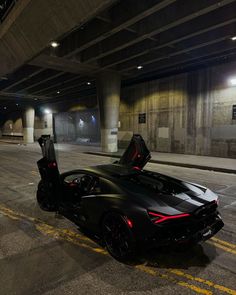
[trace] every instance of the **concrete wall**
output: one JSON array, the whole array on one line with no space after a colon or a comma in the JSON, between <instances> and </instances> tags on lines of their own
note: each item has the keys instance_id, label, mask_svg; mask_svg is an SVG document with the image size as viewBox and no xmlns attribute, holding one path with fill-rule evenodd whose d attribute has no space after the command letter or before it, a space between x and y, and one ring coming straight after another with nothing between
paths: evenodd
<instances>
[{"instance_id":1,"label":"concrete wall","mask_svg":"<svg viewBox=\"0 0 236 295\"><path fill-rule=\"evenodd\" d=\"M12 114L11 117L3 121L1 128L1 132L0 132L2 136L21 137L23 137L22 119L19 114Z\"/></svg>"},{"instance_id":2,"label":"concrete wall","mask_svg":"<svg viewBox=\"0 0 236 295\"><path fill-rule=\"evenodd\" d=\"M125 145L130 136L130 132L138 133L142 134L150 149L154 151L216 156L236 158L236 120L232 120L232 105L236 105L236 87L228 86L228 80L232 75L236 76L236 63L234 64L225 64L210 68L144 83L123 89L121 97L119 138L121 147ZM139 114L146 113L146 123L139 124Z\"/></svg>"}]
</instances>

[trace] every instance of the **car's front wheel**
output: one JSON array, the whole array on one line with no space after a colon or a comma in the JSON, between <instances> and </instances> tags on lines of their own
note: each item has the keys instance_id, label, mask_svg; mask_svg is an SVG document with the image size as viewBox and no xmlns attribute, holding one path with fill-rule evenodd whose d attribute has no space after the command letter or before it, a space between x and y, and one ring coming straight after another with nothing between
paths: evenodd
<instances>
[{"instance_id":1,"label":"car's front wheel","mask_svg":"<svg viewBox=\"0 0 236 295\"><path fill-rule=\"evenodd\" d=\"M102 222L102 229L103 239L106 247L109 253L116 259L120 261L126 261L134 259L135 249L135 241L134 236L131 230L128 225L125 217L118 213L112 212L105 215Z\"/></svg>"},{"instance_id":2,"label":"car's front wheel","mask_svg":"<svg viewBox=\"0 0 236 295\"><path fill-rule=\"evenodd\" d=\"M42 210L52 212L57 210L57 206L56 206L55 202L52 201L52 199L49 186L44 182L41 180L38 185L37 196L37 201L39 205Z\"/></svg>"}]
</instances>

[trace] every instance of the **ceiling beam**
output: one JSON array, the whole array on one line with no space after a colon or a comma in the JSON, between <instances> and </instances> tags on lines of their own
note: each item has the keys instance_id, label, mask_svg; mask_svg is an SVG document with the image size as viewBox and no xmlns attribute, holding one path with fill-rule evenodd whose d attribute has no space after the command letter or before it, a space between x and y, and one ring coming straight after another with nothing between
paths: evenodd
<instances>
[{"instance_id":1,"label":"ceiling beam","mask_svg":"<svg viewBox=\"0 0 236 295\"><path fill-rule=\"evenodd\" d=\"M128 0L124 1L121 1L116 5L108 12L105 21L102 17L96 18L77 31L72 32L71 37L69 34L62 42L59 51L59 56L64 56L69 57L76 54L97 43L105 39L130 26L144 18L164 8L172 3L176 2L176 0L165 0L161 1L151 0L140 1L134 0ZM108 22L109 18L111 22Z\"/></svg>"},{"instance_id":2,"label":"ceiling beam","mask_svg":"<svg viewBox=\"0 0 236 295\"><path fill-rule=\"evenodd\" d=\"M51 56L43 54L42 54L28 63L32 65L40 66L46 68L53 69L58 71L62 71L77 74L82 74L86 75L93 76L95 72L95 71L99 70L97 66L85 65L80 63L76 61L67 60L67 59L61 57Z\"/></svg>"},{"instance_id":3,"label":"ceiling beam","mask_svg":"<svg viewBox=\"0 0 236 295\"><path fill-rule=\"evenodd\" d=\"M51 83L49 84L48 82L48 86L45 87L45 84L42 89L36 90L35 90L31 93L36 94L42 95L41 94L41 93L45 93L45 92L47 93L49 91L53 92L55 91L58 90L58 86L60 86L60 87L68 84L70 85L72 81L80 80L81 78L81 76L75 76L75 77L68 79L64 80L66 81L55 83ZM54 91L52 90L54 89Z\"/></svg>"},{"instance_id":4,"label":"ceiling beam","mask_svg":"<svg viewBox=\"0 0 236 295\"><path fill-rule=\"evenodd\" d=\"M150 37L154 36L177 26L184 23L188 22L193 19L205 14L209 13L217 9L222 9L222 7L231 3L236 2L235 0L222 0L220 3L218 0L200 1L183 1L181 0L169 6L141 21L134 26L134 28L138 33L125 32L121 32L109 38L98 44L96 44L85 50L81 54L81 62L90 63L96 60L140 42Z\"/></svg>"},{"instance_id":5,"label":"ceiling beam","mask_svg":"<svg viewBox=\"0 0 236 295\"><path fill-rule=\"evenodd\" d=\"M152 72L157 72L161 70L163 71L169 69L173 68L177 66L182 66L180 65L186 63L190 63L194 64L194 61L197 61L202 59L203 58L210 58L215 55L221 56L219 55L222 54L226 55L228 51L230 54L233 50L234 53L236 49L236 45L235 43L231 43L231 45L226 49L224 42L223 42L216 47L215 44L210 45L207 47L203 49L204 48L199 48L193 51L191 56L185 55L183 58L183 54L180 54L161 61L155 62L149 65L142 70L142 73L138 72L137 70L133 70L128 73L130 77L134 78L139 76L140 78L144 75L149 74Z\"/></svg>"},{"instance_id":6,"label":"ceiling beam","mask_svg":"<svg viewBox=\"0 0 236 295\"><path fill-rule=\"evenodd\" d=\"M25 94L21 93L22 94L18 93L14 93L2 91L0 91L0 98L2 95L2 97L15 99L19 98L35 100L33 99L49 99L50 97L45 96L41 96Z\"/></svg>"},{"instance_id":7,"label":"ceiling beam","mask_svg":"<svg viewBox=\"0 0 236 295\"><path fill-rule=\"evenodd\" d=\"M210 19L207 14L200 17L189 22L187 26L180 25L155 36L158 40L157 42L153 42L149 40L144 40L139 43L112 54L101 59L98 62L103 69L113 67L116 65L129 60L146 54L147 53L160 49L164 47L175 45L177 43L200 35L220 28L225 26L230 25L236 22L235 12L236 10L236 4L232 5L228 5L226 10L223 8L212 13Z\"/></svg>"},{"instance_id":8,"label":"ceiling beam","mask_svg":"<svg viewBox=\"0 0 236 295\"><path fill-rule=\"evenodd\" d=\"M166 47L154 52L150 52L136 58L134 58L126 62L120 64L116 67L118 71L124 72L137 68L137 65L141 65L145 67L147 65L154 62L169 58L176 55L188 53L196 49L200 48L205 47L212 44L216 44L225 40L226 42L225 44L227 48L228 43L232 43L230 37L235 31L236 27L235 25L228 28L229 27L224 27L215 31L211 32L210 34L206 33L202 35L197 38L193 38L189 40L185 40L184 42L177 43L175 47L171 48Z\"/></svg>"},{"instance_id":9,"label":"ceiling beam","mask_svg":"<svg viewBox=\"0 0 236 295\"><path fill-rule=\"evenodd\" d=\"M83 0L70 0L64 1L56 0L38 1L22 0L17 2L12 10L10 11L9 16L0 26L0 77L5 75L14 71L25 63L33 58L48 46L52 40L56 40L76 28L87 22L104 10L108 8L116 2L116 0L86 0L86 4Z\"/></svg>"}]
</instances>

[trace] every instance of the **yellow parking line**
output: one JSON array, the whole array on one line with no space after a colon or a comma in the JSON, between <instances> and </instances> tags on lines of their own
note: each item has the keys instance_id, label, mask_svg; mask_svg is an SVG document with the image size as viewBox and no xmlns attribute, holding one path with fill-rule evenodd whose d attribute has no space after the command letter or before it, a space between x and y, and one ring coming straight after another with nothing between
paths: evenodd
<instances>
[{"instance_id":1,"label":"yellow parking line","mask_svg":"<svg viewBox=\"0 0 236 295\"><path fill-rule=\"evenodd\" d=\"M236 295L236 291L228 288L224 286L216 284L215 284L212 282L211 281L196 277L193 276L189 274L187 274L180 270L176 269L168 269L169 272L179 276L184 277L188 279L193 280L206 285L215 289L219 290L228 294L235 295Z\"/></svg>"},{"instance_id":2,"label":"yellow parking line","mask_svg":"<svg viewBox=\"0 0 236 295\"><path fill-rule=\"evenodd\" d=\"M164 273L164 274L152 269L153 268L148 267L144 265L139 265L135 267L135 268L149 274L153 276L156 276L160 278L166 279L181 286L192 290L199 294L202 294L209 295L213 294L212 291L205 289L203 289L199 287L188 283L183 281L180 281L169 275Z\"/></svg>"},{"instance_id":3,"label":"yellow parking line","mask_svg":"<svg viewBox=\"0 0 236 295\"><path fill-rule=\"evenodd\" d=\"M71 230L60 228L56 228L52 226L47 224L40 220L15 211L0 204L0 212L4 215L14 220L18 220L25 219L33 223L38 231L45 235L53 237L53 238L67 241L82 247L104 255L108 255L107 251L97 246L97 244L90 239ZM179 280L171 275L174 275L203 284L207 285L207 287L213 288L231 295L236 295L236 291L221 285L216 284L210 281L201 278L195 277L180 270L176 269L165 269L165 273L161 273L158 271L144 265L139 265L135 267L135 268L141 271L157 277L159 278L168 280L182 287L187 288L199 294L210 295L214 293L210 290L201 288L197 286L184 281ZM85 243L85 241L91 243L92 245ZM227 250L229 249L225 247Z\"/></svg>"},{"instance_id":4,"label":"yellow parking line","mask_svg":"<svg viewBox=\"0 0 236 295\"><path fill-rule=\"evenodd\" d=\"M218 243L222 244L231 248L236 249L236 245L225 241L218 238L212 237L211 240Z\"/></svg>"},{"instance_id":5,"label":"yellow parking line","mask_svg":"<svg viewBox=\"0 0 236 295\"><path fill-rule=\"evenodd\" d=\"M214 242L209 240L208 243L213 245L218 248L220 248L220 249L232 254L236 255L236 250L234 250L218 243Z\"/></svg>"}]
</instances>

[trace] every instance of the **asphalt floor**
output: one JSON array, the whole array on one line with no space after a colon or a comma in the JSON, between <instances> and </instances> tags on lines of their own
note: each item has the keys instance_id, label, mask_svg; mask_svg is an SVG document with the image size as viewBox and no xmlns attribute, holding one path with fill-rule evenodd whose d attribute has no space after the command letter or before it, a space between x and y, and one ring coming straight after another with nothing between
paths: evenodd
<instances>
[{"instance_id":1,"label":"asphalt floor","mask_svg":"<svg viewBox=\"0 0 236 295\"><path fill-rule=\"evenodd\" d=\"M221 231L207 242L201 243L192 249L170 248L153 250L143 254L137 261L131 265L121 264L108 255L105 249L79 231L77 227L65 218L57 218L55 214L41 211L36 202L35 194L38 182L40 178L37 169L36 162L41 156L40 149L35 145L16 145L1 143L0 148L0 295L17 294L27 295L31 294L128 294L132 295L149 294L236 294L236 174L220 172L152 163L147 165L147 169L177 177L207 186L219 195L220 201L220 209L225 225ZM85 149L72 145L64 144L57 145L58 155L58 162L61 172L86 166L113 162L112 158L84 153Z\"/></svg>"}]
</instances>

